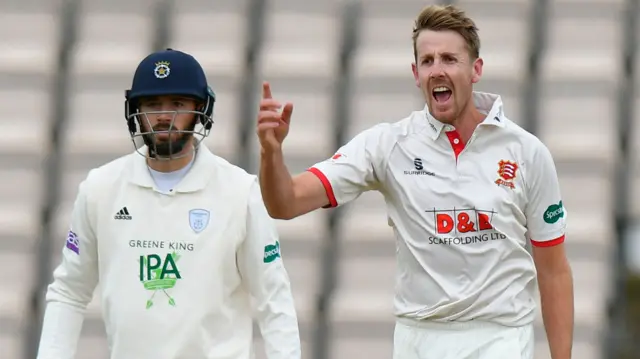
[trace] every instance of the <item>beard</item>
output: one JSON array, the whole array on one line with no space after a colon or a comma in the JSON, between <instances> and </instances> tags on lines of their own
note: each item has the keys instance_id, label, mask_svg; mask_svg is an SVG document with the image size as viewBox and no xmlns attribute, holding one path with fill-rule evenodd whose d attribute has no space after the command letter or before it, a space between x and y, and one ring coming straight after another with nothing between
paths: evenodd
<instances>
[{"instance_id":1,"label":"beard","mask_svg":"<svg viewBox=\"0 0 640 359\"><path fill-rule=\"evenodd\" d=\"M149 153L150 157L154 158L158 157L163 158L170 158L182 152L193 137L193 133L195 126L195 120L192 124L183 130L176 129L176 128L166 124L158 124L153 127L152 131L143 135L142 136L144 143L149 149ZM167 133L167 140L157 140L157 132L168 131L172 131Z\"/></svg>"}]
</instances>

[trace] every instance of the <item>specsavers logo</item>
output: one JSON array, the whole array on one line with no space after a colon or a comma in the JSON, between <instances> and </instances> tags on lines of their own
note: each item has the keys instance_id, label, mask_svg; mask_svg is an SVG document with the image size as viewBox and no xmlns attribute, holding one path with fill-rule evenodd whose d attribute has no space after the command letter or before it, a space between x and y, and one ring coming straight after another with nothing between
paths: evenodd
<instances>
[{"instance_id":1,"label":"specsavers logo","mask_svg":"<svg viewBox=\"0 0 640 359\"><path fill-rule=\"evenodd\" d=\"M265 246L264 251L264 257L263 262L266 263L270 263L274 261L278 258L281 257L279 240L273 245L269 245Z\"/></svg>"},{"instance_id":2,"label":"specsavers logo","mask_svg":"<svg viewBox=\"0 0 640 359\"><path fill-rule=\"evenodd\" d=\"M551 224L555 223L561 218L563 218L565 213L562 200L558 204L554 204L550 205L544 213L543 218L546 223Z\"/></svg>"},{"instance_id":3,"label":"specsavers logo","mask_svg":"<svg viewBox=\"0 0 640 359\"><path fill-rule=\"evenodd\" d=\"M182 278L177 265L180 255L175 252L172 252L163 257L157 254L144 255L139 257L139 278L145 289L151 292L151 296L146 303L146 309L151 308L154 304L154 300L157 295L166 297L167 301L170 306L176 306L176 301L170 294L171 289L176 285L176 282Z\"/></svg>"}]
</instances>

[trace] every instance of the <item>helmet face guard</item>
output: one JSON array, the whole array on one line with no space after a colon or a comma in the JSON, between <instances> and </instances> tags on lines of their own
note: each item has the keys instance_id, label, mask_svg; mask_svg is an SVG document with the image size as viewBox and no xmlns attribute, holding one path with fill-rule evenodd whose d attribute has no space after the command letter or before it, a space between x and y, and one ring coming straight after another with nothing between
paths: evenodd
<instances>
[{"instance_id":1,"label":"helmet face guard","mask_svg":"<svg viewBox=\"0 0 640 359\"><path fill-rule=\"evenodd\" d=\"M211 90L211 94L204 103L199 104L196 110L187 111L183 110L167 111L149 111L141 112L138 105L138 100L126 100L125 105L125 115L130 136L136 150L139 154L159 160L170 160L179 158L189 155L190 151L184 151L185 147L190 143L195 151L202 141L209 135L214 122L212 117L215 98ZM156 116L165 114L171 115L170 124L154 129L149 118L150 114ZM176 128L176 120L178 115L191 114L193 118L192 122L184 128ZM168 134L168 141L157 141L157 134ZM144 154L141 150L143 145L147 146L149 152Z\"/></svg>"},{"instance_id":2,"label":"helmet face guard","mask_svg":"<svg viewBox=\"0 0 640 359\"><path fill-rule=\"evenodd\" d=\"M141 62L136 71L131 89L125 92L125 117L130 136L137 152L144 156L160 160L170 160L190 155L191 151L185 151L185 146L192 145L194 152L209 133L213 124L213 112L216 99L215 94L207 84L206 78L202 67L191 55L178 51L168 49L149 55ZM198 102L197 109L190 111L177 110L173 111L140 111L140 99L147 97L157 97L159 96L181 96L193 99ZM156 115L168 114L171 118L170 125L158 124L153 128L149 116ZM176 128L175 123L178 115L192 114L194 118L186 128ZM168 141L162 141L157 140L157 134L168 134ZM148 153L141 153L142 145L147 145Z\"/></svg>"}]
</instances>

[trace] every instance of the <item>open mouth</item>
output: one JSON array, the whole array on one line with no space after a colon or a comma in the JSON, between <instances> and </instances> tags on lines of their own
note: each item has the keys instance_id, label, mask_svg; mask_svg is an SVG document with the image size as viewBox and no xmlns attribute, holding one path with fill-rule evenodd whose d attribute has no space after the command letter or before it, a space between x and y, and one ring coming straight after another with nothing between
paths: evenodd
<instances>
[{"instance_id":1,"label":"open mouth","mask_svg":"<svg viewBox=\"0 0 640 359\"><path fill-rule=\"evenodd\" d=\"M432 93L433 97L437 103L444 103L449 100L452 94L452 92L448 87L442 86L440 86L433 89Z\"/></svg>"}]
</instances>

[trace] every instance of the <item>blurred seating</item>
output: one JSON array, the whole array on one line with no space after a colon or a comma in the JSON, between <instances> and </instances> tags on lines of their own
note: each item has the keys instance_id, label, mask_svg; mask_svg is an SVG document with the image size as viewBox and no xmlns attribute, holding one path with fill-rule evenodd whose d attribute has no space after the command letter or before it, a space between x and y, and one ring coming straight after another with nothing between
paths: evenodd
<instances>
[{"instance_id":1,"label":"blurred seating","mask_svg":"<svg viewBox=\"0 0 640 359\"><path fill-rule=\"evenodd\" d=\"M0 358L16 359L22 348L21 337L23 333L32 280L29 269L33 264L33 243L38 234L37 227L39 210L42 154L46 151L45 140L48 135L50 77L54 64L57 42L56 32L58 25L56 14L57 1L43 2L35 6L36 1L30 0L19 3L5 2L0 3L0 43L3 49L0 53L0 109L2 113L3 140L0 146L0 184L2 200L0 204L0 260L13 270L3 272L2 279L6 284L0 290Z\"/></svg>"}]
</instances>

